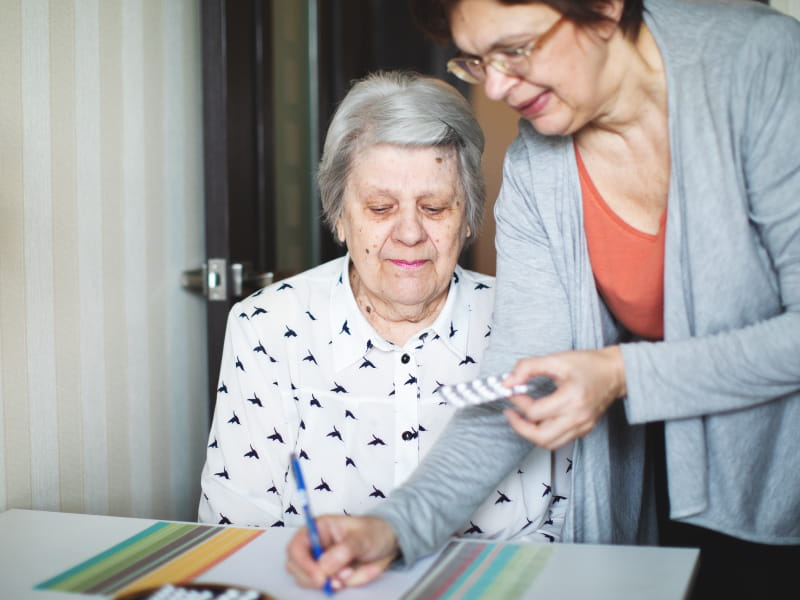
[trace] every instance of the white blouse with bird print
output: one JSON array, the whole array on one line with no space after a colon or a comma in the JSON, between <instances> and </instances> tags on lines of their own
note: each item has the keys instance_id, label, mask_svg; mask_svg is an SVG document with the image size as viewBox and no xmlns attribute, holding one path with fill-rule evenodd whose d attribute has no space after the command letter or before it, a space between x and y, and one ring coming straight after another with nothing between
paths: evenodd
<instances>
[{"instance_id":1,"label":"white blouse with bird print","mask_svg":"<svg viewBox=\"0 0 800 600\"><path fill-rule=\"evenodd\" d=\"M435 441L455 411L438 397L438 387L478 377L479 364L491 337L494 278L456 267L445 305L434 323L411 338L403 348L382 339L359 311L349 285L348 257L344 256L263 289L233 306L228 320L214 414L203 472L199 517L200 522L266 527L303 526L302 509L289 463L292 451L299 457L314 513L363 514L405 481ZM558 490L569 490L571 456L535 448L514 473L508 475L457 534L506 539L523 537L542 540L558 540L567 500Z\"/></svg>"}]
</instances>

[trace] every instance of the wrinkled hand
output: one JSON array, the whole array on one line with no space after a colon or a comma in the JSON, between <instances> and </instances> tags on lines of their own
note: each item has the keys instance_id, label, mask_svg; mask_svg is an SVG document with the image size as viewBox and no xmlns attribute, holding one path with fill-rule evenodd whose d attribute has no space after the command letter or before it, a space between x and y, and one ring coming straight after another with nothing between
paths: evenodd
<instances>
[{"instance_id":1,"label":"wrinkled hand","mask_svg":"<svg viewBox=\"0 0 800 600\"><path fill-rule=\"evenodd\" d=\"M519 360L504 382L508 387L524 383L533 376L550 376L558 388L555 392L545 397L534 399L524 395L513 396L510 400L517 410L507 408L504 412L512 428L521 436L541 447L554 450L577 438L585 435L593 428L615 399L625 395L626 389L623 358L619 346L612 346L597 350L572 351Z\"/></svg>"},{"instance_id":2,"label":"wrinkled hand","mask_svg":"<svg viewBox=\"0 0 800 600\"><path fill-rule=\"evenodd\" d=\"M315 520L324 552L318 561L314 560L307 529L303 527L296 532L288 544L286 568L302 588L323 588L326 578L331 577L331 584L335 590L362 585L378 578L399 553L399 546L394 532L388 523L376 517L359 516L322 515Z\"/></svg>"}]
</instances>

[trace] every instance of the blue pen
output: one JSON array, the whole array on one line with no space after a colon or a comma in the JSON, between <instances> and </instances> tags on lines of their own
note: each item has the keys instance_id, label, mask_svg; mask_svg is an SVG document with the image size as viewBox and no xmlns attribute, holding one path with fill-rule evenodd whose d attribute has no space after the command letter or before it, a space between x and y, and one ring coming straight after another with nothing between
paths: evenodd
<instances>
[{"instance_id":1,"label":"blue pen","mask_svg":"<svg viewBox=\"0 0 800 600\"><path fill-rule=\"evenodd\" d=\"M301 500L314 558L319 559L323 552L315 522L311 511L309 499L298 459L293 452L290 456L292 467L296 481L299 495ZM324 590L327 596L332 596L334 592L331 583L330 578L325 580Z\"/></svg>"}]
</instances>

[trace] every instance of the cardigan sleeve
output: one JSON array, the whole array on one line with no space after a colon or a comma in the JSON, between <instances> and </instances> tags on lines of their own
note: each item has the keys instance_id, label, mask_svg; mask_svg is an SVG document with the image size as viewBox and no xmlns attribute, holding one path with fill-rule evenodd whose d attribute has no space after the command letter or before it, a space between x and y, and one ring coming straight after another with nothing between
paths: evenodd
<instances>
[{"instance_id":1,"label":"cardigan sleeve","mask_svg":"<svg viewBox=\"0 0 800 600\"><path fill-rule=\"evenodd\" d=\"M748 296L769 295L774 305L758 318L723 331L665 342L623 345L628 392L626 410L631 423L702 416L740 410L800 393L800 154L797 147L800 124L800 71L796 62L800 52L800 22L777 15L755 21L737 56L730 103L735 129L725 134L740 148L738 158L743 174L743 210L731 203L730 219L742 212L752 238L750 243L762 256L761 268L770 274L765 290L755 289L763 283L752 273L751 288L739 297L720 298L720 302L744 303ZM726 258L737 267L744 264L735 256Z\"/></svg>"},{"instance_id":2,"label":"cardigan sleeve","mask_svg":"<svg viewBox=\"0 0 800 600\"><path fill-rule=\"evenodd\" d=\"M397 488L373 513L391 524L398 537L403 564L409 565L440 547L495 488L498 482L509 473L534 446L513 431L502 413L501 402L462 409L450 422L435 446L420 464L406 484ZM569 319L563 287L558 281L552 262L547 237L529 197L519 181L527 170L526 165L515 165L513 149L506 158L503 184L496 207L497 235L497 291L491 341L480 370L485 375L510 371L517 359L544 351L554 351L570 347ZM522 145L518 143L519 161L527 161Z\"/></svg>"}]
</instances>

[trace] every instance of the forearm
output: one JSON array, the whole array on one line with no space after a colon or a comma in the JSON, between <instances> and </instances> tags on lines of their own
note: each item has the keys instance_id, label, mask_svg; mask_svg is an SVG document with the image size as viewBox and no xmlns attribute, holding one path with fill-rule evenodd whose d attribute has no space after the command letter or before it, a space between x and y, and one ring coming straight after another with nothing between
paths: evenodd
<instances>
[{"instance_id":1,"label":"forearm","mask_svg":"<svg viewBox=\"0 0 800 600\"><path fill-rule=\"evenodd\" d=\"M451 422L438 442L406 483L393 491L387 500L370 513L390 523L395 531L402 554L400 564L407 566L436 550L464 524L482 501L494 490L496 485L531 449L531 444L515 435L498 407L474 407L460 412Z\"/></svg>"}]
</instances>

